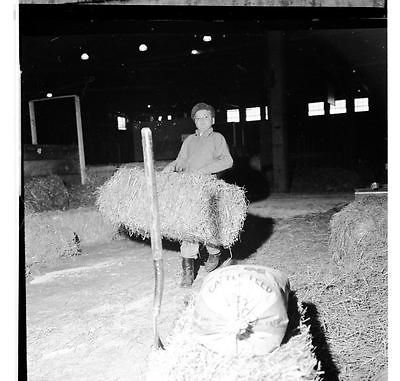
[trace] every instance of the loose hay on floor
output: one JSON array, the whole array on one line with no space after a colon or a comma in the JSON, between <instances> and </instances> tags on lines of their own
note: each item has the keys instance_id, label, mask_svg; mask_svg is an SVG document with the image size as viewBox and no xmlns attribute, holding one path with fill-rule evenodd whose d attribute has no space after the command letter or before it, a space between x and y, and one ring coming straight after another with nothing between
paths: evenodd
<instances>
[{"instance_id":1,"label":"loose hay on floor","mask_svg":"<svg viewBox=\"0 0 400 381\"><path fill-rule=\"evenodd\" d=\"M24 184L24 196L25 210L28 212L40 212L50 210L64 209L68 208L69 196L66 186L60 177L56 175L50 175L48 176L41 176L32 178Z\"/></svg>"},{"instance_id":2,"label":"loose hay on floor","mask_svg":"<svg viewBox=\"0 0 400 381\"><path fill-rule=\"evenodd\" d=\"M371 379L387 366L387 326L388 302L387 247L387 201L386 197L369 196L353 202L332 217L330 224L329 250L336 265L339 275L334 281L329 291L335 301L335 308L330 311L330 328L329 333L332 337L332 346L340 356L347 359L346 365L347 371L358 377Z\"/></svg>"},{"instance_id":3,"label":"loose hay on floor","mask_svg":"<svg viewBox=\"0 0 400 381\"><path fill-rule=\"evenodd\" d=\"M238 238L246 216L247 206L244 189L217 179L213 176L195 174L173 173L165 174L157 171L156 175L161 235L170 240L201 242L218 246L230 247ZM148 238L150 229L149 194L146 187L144 171L138 168L120 168L109 181L99 188L97 204L101 213L115 225L123 224L132 234Z\"/></svg>"},{"instance_id":4,"label":"loose hay on floor","mask_svg":"<svg viewBox=\"0 0 400 381\"><path fill-rule=\"evenodd\" d=\"M309 306L313 316L313 342L316 348L316 354L322 368L327 374L327 380L353 381L374 379L387 365L387 297L388 293L387 248L364 250L363 255L355 257L355 265L351 265L351 256L345 256L343 260L333 261L328 249L330 220L339 212L332 210L325 213L320 213L276 221L274 233L264 246L246 262L275 266L279 265L289 276L292 287L299 299Z\"/></svg>"},{"instance_id":5,"label":"loose hay on floor","mask_svg":"<svg viewBox=\"0 0 400 381\"><path fill-rule=\"evenodd\" d=\"M337 277L325 294L326 302L331 304L329 310L326 305L320 307L326 309L322 313L329 315L328 319L327 332L332 350L341 361L342 380L371 379L387 366L388 357L387 314L387 270L385 260L379 265L377 261L370 270L365 269L361 271L347 273Z\"/></svg>"},{"instance_id":6,"label":"loose hay on floor","mask_svg":"<svg viewBox=\"0 0 400 381\"><path fill-rule=\"evenodd\" d=\"M320 380L320 373L313 351L309 329L302 319L295 334L285 343L267 355L261 356L225 356L216 354L200 344L193 338L192 327L194 304L189 304L175 324L174 330L166 342L166 350L151 351L148 361L147 381L163 380L168 381L218 381L241 381L245 380L250 381L263 380L278 381Z\"/></svg>"}]
</instances>

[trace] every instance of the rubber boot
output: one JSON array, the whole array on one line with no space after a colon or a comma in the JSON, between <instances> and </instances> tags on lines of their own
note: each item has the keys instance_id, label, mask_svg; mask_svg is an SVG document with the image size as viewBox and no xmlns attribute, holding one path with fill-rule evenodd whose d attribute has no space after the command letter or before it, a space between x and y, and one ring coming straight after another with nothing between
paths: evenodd
<instances>
[{"instance_id":1,"label":"rubber boot","mask_svg":"<svg viewBox=\"0 0 400 381\"><path fill-rule=\"evenodd\" d=\"M219 263L219 257L220 253L219 253L215 255L209 254L207 261L204 264L205 268L207 272L210 272L214 270L218 267Z\"/></svg>"},{"instance_id":2,"label":"rubber boot","mask_svg":"<svg viewBox=\"0 0 400 381\"><path fill-rule=\"evenodd\" d=\"M192 258L182 258L182 271L183 269L182 276L181 285L179 285L183 288L189 288L192 286L194 279L194 259Z\"/></svg>"}]
</instances>

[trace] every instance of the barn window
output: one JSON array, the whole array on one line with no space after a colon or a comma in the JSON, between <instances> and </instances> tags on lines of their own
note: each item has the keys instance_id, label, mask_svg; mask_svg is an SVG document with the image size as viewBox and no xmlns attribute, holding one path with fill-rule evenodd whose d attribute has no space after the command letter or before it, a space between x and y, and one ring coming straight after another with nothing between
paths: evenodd
<instances>
[{"instance_id":1,"label":"barn window","mask_svg":"<svg viewBox=\"0 0 400 381\"><path fill-rule=\"evenodd\" d=\"M334 102L335 103L330 105L330 114L338 114L345 113L347 112L346 105L346 100L337 100Z\"/></svg>"},{"instance_id":2,"label":"barn window","mask_svg":"<svg viewBox=\"0 0 400 381\"><path fill-rule=\"evenodd\" d=\"M118 116L117 119L118 126L118 130L126 130L126 118L124 117Z\"/></svg>"},{"instance_id":3,"label":"barn window","mask_svg":"<svg viewBox=\"0 0 400 381\"><path fill-rule=\"evenodd\" d=\"M239 109L231 109L227 110L227 122L239 122L240 120Z\"/></svg>"},{"instance_id":4,"label":"barn window","mask_svg":"<svg viewBox=\"0 0 400 381\"><path fill-rule=\"evenodd\" d=\"M308 103L308 115L310 116L323 115L325 114L324 103L325 102L310 102L312 103Z\"/></svg>"},{"instance_id":5,"label":"barn window","mask_svg":"<svg viewBox=\"0 0 400 381\"><path fill-rule=\"evenodd\" d=\"M260 107L249 107L251 108L246 108L246 121L256 121L261 120L261 111Z\"/></svg>"},{"instance_id":6,"label":"barn window","mask_svg":"<svg viewBox=\"0 0 400 381\"><path fill-rule=\"evenodd\" d=\"M369 111L369 99L367 98L355 98L354 101L354 111L357 112Z\"/></svg>"},{"instance_id":7,"label":"barn window","mask_svg":"<svg viewBox=\"0 0 400 381\"><path fill-rule=\"evenodd\" d=\"M268 106L265 106L265 120L268 120L269 116L268 115Z\"/></svg>"}]
</instances>

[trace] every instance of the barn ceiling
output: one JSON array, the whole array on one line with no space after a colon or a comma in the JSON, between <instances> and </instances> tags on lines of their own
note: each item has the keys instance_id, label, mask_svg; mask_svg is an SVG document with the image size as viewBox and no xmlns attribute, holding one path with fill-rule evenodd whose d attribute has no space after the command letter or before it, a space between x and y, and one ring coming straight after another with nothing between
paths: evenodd
<instances>
[{"instance_id":1,"label":"barn ceiling","mask_svg":"<svg viewBox=\"0 0 400 381\"><path fill-rule=\"evenodd\" d=\"M68 3L91 4L96 4L151 5L166 5L189 6L240 6L291 7L375 7L385 7L385 0L218 0L217 2L214 0L19 0L20 4L63 4Z\"/></svg>"},{"instance_id":2,"label":"barn ceiling","mask_svg":"<svg viewBox=\"0 0 400 381\"><path fill-rule=\"evenodd\" d=\"M365 90L380 87L386 74L386 20L385 11L377 8L361 9L357 11L353 8L337 13L330 10L299 10L295 13L286 9L262 9L254 7L214 8L211 14L208 9L191 7L83 6L71 5L21 5L19 10L20 22L20 57L23 97L32 98L43 96L46 91L69 93L111 91L120 89L156 93L168 101L172 87L177 93L186 91L201 92L201 88L240 88L244 82L256 89L265 72L265 60L268 54L266 36L270 30L280 30L284 32L289 53L288 64L292 65L290 74L296 78L298 67L309 68L309 74L345 86L351 83ZM298 86L303 87L304 75L299 72ZM149 48L144 52L139 51L139 45L145 43ZM203 35L210 35L213 39L208 43L203 41ZM87 53L90 58L84 62L81 58L82 53ZM193 49L198 50L199 55L190 54Z\"/></svg>"}]
</instances>

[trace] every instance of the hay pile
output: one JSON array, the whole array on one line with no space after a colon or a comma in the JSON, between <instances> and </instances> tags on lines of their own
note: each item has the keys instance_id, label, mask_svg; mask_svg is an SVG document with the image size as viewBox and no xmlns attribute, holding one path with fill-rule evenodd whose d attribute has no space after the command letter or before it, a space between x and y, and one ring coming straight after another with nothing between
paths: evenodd
<instances>
[{"instance_id":1,"label":"hay pile","mask_svg":"<svg viewBox=\"0 0 400 381\"><path fill-rule=\"evenodd\" d=\"M377 251L364 249L362 260L350 255L344 256L343 259L335 262L328 251L329 233L329 224L333 217L338 219L341 212L348 210L343 207L339 213L336 207L326 212L275 220L273 234L257 252L247 259L245 263L279 267L289 275L290 283L298 298L306 305L310 322L315 353L325 373L324 379L329 380L352 381L357 380L374 380L387 363L387 249ZM243 241L247 240L244 234Z\"/></svg>"},{"instance_id":2,"label":"hay pile","mask_svg":"<svg viewBox=\"0 0 400 381\"><path fill-rule=\"evenodd\" d=\"M192 331L192 326L194 305L192 302L182 313L174 328L173 332L166 342L166 350L151 351L148 361L147 381L156 381L160 380L171 381L182 381L186 380L195 381L245 381L253 381L262 380L277 381L320 380L320 372L314 355L309 328L302 319L289 341L267 355L261 356L223 356L210 351L195 340ZM300 313L304 317L305 310Z\"/></svg>"},{"instance_id":3,"label":"hay pile","mask_svg":"<svg viewBox=\"0 0 400 381\"><path fill-rule=\"evenodd\" d=\"M244 189L217 179L213 176L179 173L171 173L165 174L157 171L156 176L161 234L168 239L180 241L203 242L211 245L229 247L237 240L246 216L247 206ZM115 226L124 225L130 233L147 238L150 230L150 196L146 187L144 171L138 168L120 168L109 181L99 188L97 204L101 213L111 221Z\"/></svg>"},{"instance_id":4,"label":"hay pile","mask_svg":"<svg viewBox=\"0 0 400 381\"><path fill-rule=\"evenodd\" d=\"M69 200L69 193L64 183L60 177L56 175L50 175L48 176L41 176L32 178L24 184L24 201L26 213L39 212L50 210L62 210L68 208Z\"/></svg>"},{"instance_id":5,"label":"hay pile","mask_svg":"<svg viewBox=\"0 0 400 381\"><path fill-rule=\"evenodd\" d=\"M328 335L332 350L345 366L341 371L345 374L351 374L350 379L371 379L387 367L388 355L388 278L387 255L387 199L378 197L367 197L350 204L340 212L333 216L330 223L331 232L329 246L332 257L337 266L337 270L325 295L331 302L326 320L329 322Z\"/></svg>"},{"instance_id":6,"label":"hay pile","mask_svg":"<svg viewBox=\"0 0 400 381\"><path fill-rule=\"evenodd\" d=\"M50 218L44 218L43 213L34 213L29 215L25 216L25 272L27 276L30 272L31 266L38 264L51 263L58 258L73 256L80 254L79 244L73 229L67 226L58 226L53 223Z\"/></svg>"},{"instance_id":7,"label":"hay pile","mask_svg":"<svg viewBox=\"0 0 400 381\"><path fill-rule=\"evenodd\" d=\"M334 355L334 362L339 365L340 380L347 381L364 379L369 380L374 379L381 371L387 367L388 359L388 289L387 258L379 256L375 261L357 271L343 267L339 268L340 274L336 274L321 296L323 302L318 304L326 329L325 333L331 350Z\"/></svg>"},{"instance_id":8,"label":"hay pile","mask_svg":"<svg viewBox=\"0 0 400 381\"><path fill-rule=\"evenodd\" d=\"M81 208L65 211L52 211L30 214L25 216L25 259L27 268L36 263L50 263L58 258L76 255L80 254L80 244L86 244L101 243L108 242L119 237L118 231L105 220L95 207L90 208Z\"/></svg>"},{"instance_id":9,"label":"hay pile","mask_svg":"<svg viewBox=\"0 0 400 381\"><path fill-rule=\"evenodd\" d=\"M67 188L69 193L69 208L74 209L74 208L95 206L96 200L96 196L97 188L102 185L112 176L112 172L110 171L104 173L100 172L100 173L87 169L87 175L85 184L78 183L74 183L70 184Z\"/></svg>"},{"instance_id":10,"label":"hay pile","mask_svg":"<svg viewBox=\"0 0 400 381\"><path fill-rule=\"evenodd\" d=\"M329 250L335 260L342 260L349 259L356 264L363 256L369 252L373 253L377 251L387 250L387 200L385 197L369 196L351 203L338 213L333 216L330 222L330 229Z\"/></svg>"}]
</instances>

